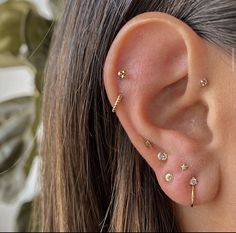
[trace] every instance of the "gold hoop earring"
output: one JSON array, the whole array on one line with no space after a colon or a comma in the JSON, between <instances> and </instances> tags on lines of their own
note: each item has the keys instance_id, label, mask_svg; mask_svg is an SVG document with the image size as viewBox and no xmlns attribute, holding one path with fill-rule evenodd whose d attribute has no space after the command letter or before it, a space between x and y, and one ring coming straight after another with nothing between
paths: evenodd
<instances>
[{"instance_id":1,"label":"gold hoop earring","mask_svg":"<svg viewBox=\"0 0 236 233\"><path fill-rule=\"evenodd\" d=\"M191 195L191 206L193 209L195 202L195 187L198 183L198 180L194 177L193 177L190 182L191 188L192 186Z\"/></svg>"},{"instance_id":2,"label":"gold hoop earring","mask_svg":"<svg viewBox=\"0 0 236 233\"><path fill-rule=\"evenodd\" d=\"M112 110L113 113L115 113L119 104L122 100L123 99L123 95L121 93L117 98Z\"/></svg>"}]
</instances>

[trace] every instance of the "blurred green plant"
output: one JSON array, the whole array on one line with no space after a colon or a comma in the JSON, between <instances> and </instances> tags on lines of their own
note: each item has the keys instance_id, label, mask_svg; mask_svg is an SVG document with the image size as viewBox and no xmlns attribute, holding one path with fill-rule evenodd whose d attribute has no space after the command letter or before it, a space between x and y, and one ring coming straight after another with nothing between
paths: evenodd
<instances>
[{"instance_id":1,"label":"blurred green plant","mask_svg":"<svg viewBox=\"0 0 236 233\"><path fill-rule=\"evenodd\" d=\"M54 21L46 18L39 14L38 10L35 5L28 1L18 0L9 0L0 4L0 68L6 68L20 66L27 66L32 72L34 76L35 86L35 91L33 96L23 96L19 98L14 98L0 103L0 200L4 202L14 202L24 188L27 177L31 169L35 156L38 155L38 134L40 127L41 115L40 117L41 107L41 95L43 84L43 72L47 60L54 23ZM18 218L18 230L23 232L26 231L30 213L30 202L23 205ZM54 17L58 9L59 0L49 0Z\"/></svg>"}]
</instances>

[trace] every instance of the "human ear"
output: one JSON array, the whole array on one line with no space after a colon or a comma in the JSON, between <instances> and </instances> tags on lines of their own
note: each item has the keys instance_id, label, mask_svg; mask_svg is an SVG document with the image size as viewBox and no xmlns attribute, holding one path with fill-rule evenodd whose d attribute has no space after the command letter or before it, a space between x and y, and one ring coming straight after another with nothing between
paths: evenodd
<instances>
[{"instance_id":1,"label":"human ear","mask_svg":"<svg viewBox=\"0 0 236 233\"><path fill-rule=\"evenodd\" d=\"M210 106L210 96L206 94L208 88L207 84L211 83L207 68L207 43L194 32L188 25L169 15L160 13L146 13L136 17L125 25L115 39L108 53L104 68L104 81L107 94L116 114L134 146L153 169L164 192L174 201L183 205L193 204L198 205L212 201L217 195L220 183L220 174L218 160L213 158L214 148L214 132L211 127ZM197 184L191 184L192 178L196 178ZM124 70L123 76L118 72Z\"/></svg>"}]
</instances>

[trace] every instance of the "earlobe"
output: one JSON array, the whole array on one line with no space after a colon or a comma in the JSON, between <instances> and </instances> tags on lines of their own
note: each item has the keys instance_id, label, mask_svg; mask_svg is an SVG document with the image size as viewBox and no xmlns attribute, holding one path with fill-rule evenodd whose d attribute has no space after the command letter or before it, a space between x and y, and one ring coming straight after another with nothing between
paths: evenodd
<instances>
[{"instance_id":1,"label":"earlobe","mask_svg":"<svg viewBox=\"0 0 236 233\"><path fill-rule=\"evenodd\" d=\"M212 152L210 148L213 136L212 132L207 123L207 119L209 111L206 98L204 96L208 82L205 66L205 45L202 39L185 24L171 16L158 13L146 13L137 17L130 22L121 30L110 49L104 68L104 81L107 94L115 112L133 144L153 169L162 188L171 199L178 203L185 205L198 205L212 200L216 197L219 185L219 171L217 161L211 161ZM206 188L209 178L214 173L211 185Z\"/></svg>"}]
</instances>

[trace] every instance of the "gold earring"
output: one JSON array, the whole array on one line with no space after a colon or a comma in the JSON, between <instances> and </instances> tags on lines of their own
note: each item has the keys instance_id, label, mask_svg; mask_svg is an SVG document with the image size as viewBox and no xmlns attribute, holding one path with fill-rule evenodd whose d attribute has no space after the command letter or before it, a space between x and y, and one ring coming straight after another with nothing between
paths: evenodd
<instances>
[{"instance_id":1,"label":"gold earring","mask_svg":"<svg viewBox=\"0 0 236 233\"><path fill-rule=\"evenodd\" d=\"M125 70L122 70L118 72L118 78L122 80L125 79L127 74Z\"/></svg>"},{"instance_id":2,"label":"gold earring","mask_svg":"<svg viewBox=\"0 0 236 233\"><path fill-rule=\"evenodd\" d=\"M158 152L157 156L159 161L166 161L168 158L168 154L164 152Z\"/></svg>"},{"instance_id":3,"label":"gold earring","mask_svg":"<svg viewBox=\"0 0 236 233\"><path fill-rule=\"evenodd\" d=\"M113 113L115 113L117 108L119 104L123 98L123 96L121 93L117 98L112 110Z\"/></svg>"},{"instance_id":4,"label":"gold earring","mask_svg":"<svg viewBox=\"0 0 236 233\"><path fill-rule=\"evenodd\" d=\"M191 195L191 207L194 207L195 201L195 187L198 183L198 181L195 177L192 177L191 181L190 179L190 185L192 186Z\"/></svg>"},{"instance_id":5,"label":"gold earring","mask_svg":"<svg viewBox=\"0 0 236 233\"><path fill-rule=\"evenodd\" d=\"M207 79L203 79L200 81L200 85L203 87L206 87L208 85L209 81Z\"/></svg>"},{"instance_id":6,"label":"gold earring","mask_svg":"<svg viewBox=\"0 0 236 233\"><path fill-rule=\"evenodd\" d=\"M182 171L187 171L189 168L190 167L186 164L182 164L181 167Z\"/></svg>"},{"instance_id":7,"label":"gold earring","mask_svg":"<svg viewBox=\"0 0 236 233\"><path fill-rule=\"evenodd\" d=\"M144 141L145 147L149 149L150 148L152 147L152 143L148 140L145 139Z\"/></svg>"},{"instance_id":8,"label":"gold earring","mask_svg":"<svg viewBox=\"0 0 236 233\"><path fill-rule=\"evenodd\" d=\"M165 178L166 182L170 183L174 181L174 175L170 173L167 173L165 176Z\"/></svg>"}]
</instances>

